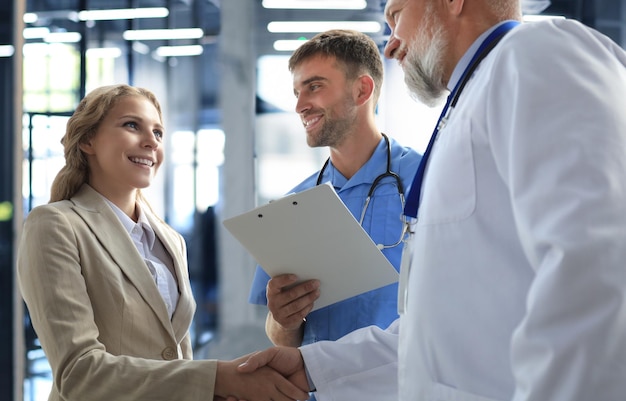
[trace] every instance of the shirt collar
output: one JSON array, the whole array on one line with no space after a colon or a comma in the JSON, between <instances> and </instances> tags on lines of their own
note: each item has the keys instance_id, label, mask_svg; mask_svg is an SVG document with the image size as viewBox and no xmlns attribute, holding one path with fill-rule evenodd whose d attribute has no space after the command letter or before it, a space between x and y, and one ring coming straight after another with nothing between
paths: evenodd
<instances>
[{"instance_id":1,"label":"shirt collar","mask_svg":"<svg viewBox=\"0 0 626 401\"><path fill-rule=\"evenodd\" d=\"M465 53L457 64L452 74L447 86L449 91L452 92L460 80L464 72L467 68L471 60L483 41L496 29L501 25L509 21L502 21L481 34L472 44Z\"/></svg>"},{"instance_id":2,"label":"shirt collar","mask_svg":"<svg viewBox=\"0 0 626 401\"><path fill-rule=\"evenodd\" d=\"M156 238L153 230L146 215L141 208L139 203L136 204L136 209L138 217L137 224L116 205L105 197L101 195L106 202L108 203L128 233L132 236L132 231L137 225L141 228L146 236L147 244L151 250L152 249Z\"/></svg>"},{"instance_id":3,"label":"shirt collar","mask_svg":"<svg viewBox=\"0 0 626 401\"><path fill-rule=\"evenodd\" d=\"M331 181L336 189L340 188L340 191L365 183L370 183L374 177L385 172L385 168L387 161L386 141L382 137L370 159L360 168L350 180L346 179L334 166L331 161L326 169L328 174L323 182ZM389 137L390 147L393 140Z\"/></svg>"}]
</instances>

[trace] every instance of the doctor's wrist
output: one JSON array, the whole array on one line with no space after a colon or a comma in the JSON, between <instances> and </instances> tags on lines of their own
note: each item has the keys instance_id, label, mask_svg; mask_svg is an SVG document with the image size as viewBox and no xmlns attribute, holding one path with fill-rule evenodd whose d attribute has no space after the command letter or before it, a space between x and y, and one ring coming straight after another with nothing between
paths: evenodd
<instances>
[{"instance_id":1,"label":"doctor's wrist","mask_svg":"<svg viewBox=\"0 0 626 401\"><path fill-rule=\"evenodd\" d=\"M311 377L307 367L305 366L305 372L307 380L309 387L309 392L316 392L316 388Z\"/></svg>"}]
</instances>

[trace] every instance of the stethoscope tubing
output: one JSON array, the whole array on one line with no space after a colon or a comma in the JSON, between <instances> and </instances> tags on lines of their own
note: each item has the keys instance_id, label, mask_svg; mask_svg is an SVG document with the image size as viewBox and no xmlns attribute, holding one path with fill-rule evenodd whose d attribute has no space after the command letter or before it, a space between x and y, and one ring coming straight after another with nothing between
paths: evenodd
<instances>
[{"instance_id":1,"label":"stethoscope tubing","mask_svg":"<svg viewBox=\"0 0 626 401\"><path fill-rule=\"evenodd\" d=\"M405 200L404 187L401 179L399 175L391 170L391 156L390 141L386 134L382 133L383 138L385 139L386 145L387 160L386 165L386 171L375 178L370 186L359 221L359 225L363 223L368 206L375 191L381 180L387 177L391 177L395 179L402 207L404 210ZM394 247L400 244L403 240L406 233L406 220L403 224L403 230L399 241L391 245L385 245L379 244L377 245L381 250L385 248ZM330 162L330 156L325 162L319 172L316 181L316 186L321 184L323 177L325 171ZM401 213L403 218L405 216Z\"/></svg>"}]
</instances>

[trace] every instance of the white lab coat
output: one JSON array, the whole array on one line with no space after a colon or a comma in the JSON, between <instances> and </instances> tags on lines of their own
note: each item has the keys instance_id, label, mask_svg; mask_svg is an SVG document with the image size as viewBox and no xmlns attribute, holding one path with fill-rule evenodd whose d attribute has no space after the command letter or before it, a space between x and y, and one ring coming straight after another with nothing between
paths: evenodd
<instances>
[{"instance_id":1,"label":"white lab coat","mask_svg":"<svg viewBox=\"0 0 626 401\"><path fill-rule=\"evenodd\" d=\"M434 146L425 177L418 222L412 243L413 257L407 285L406 312L400 317L399 372L399 401L478 401L501 400L526 401L626 401L626 53L605 37L574 21L559 20L524 24L507 35L478 67ZM371 377L377 361L389 365L394 341L377 342L376 338L393 338L393 330L383 334L374 328L366 328L336 343L314 345L302 352L318 391L317 400L378 399L367 395L382 393L381 386L395 392L395 370L390 368L375 382ZM316 368L332 369L332 377L319 375ZM314 353L318 356L312 368L308 361ZM364 355L355 360L358 350Z\"/></svg>"}]
</instances>

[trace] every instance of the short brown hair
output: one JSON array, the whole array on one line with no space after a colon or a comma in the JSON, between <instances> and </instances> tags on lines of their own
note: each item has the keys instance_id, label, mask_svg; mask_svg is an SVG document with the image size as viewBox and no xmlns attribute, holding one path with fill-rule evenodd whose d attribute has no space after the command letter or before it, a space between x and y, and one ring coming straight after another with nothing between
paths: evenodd
<instances>
[{"instance_id":1,"label":"short brown hair","mask_svg":"<svg viewBox=\"0 0 626 401\"><path fill-rule=\"evenodd\" d=\"M289 71L293 72L294 68L309 58L320 55L334 58L345 67L346 78L353 79L364 73L369 74L375 82L374 101L378 101L383 80L383 67L380 50L372 38L361 32L352 30L330 30L318 34L300 46L292 55L289 60Z\"/></svg>"}]
</instances>

